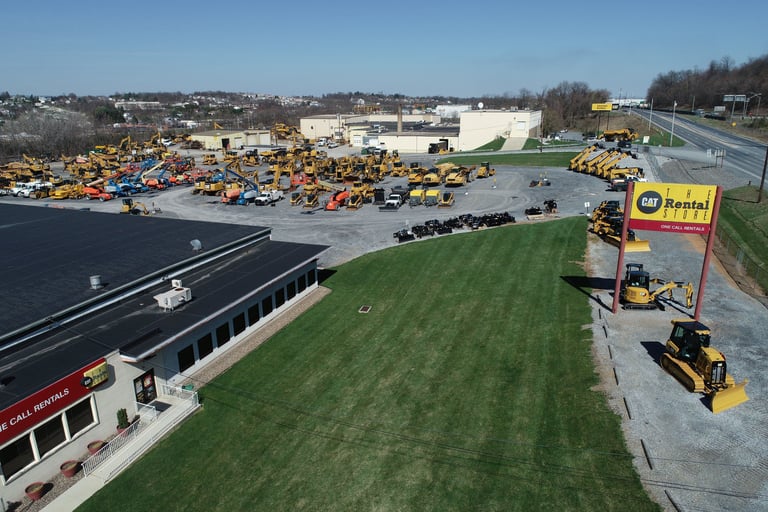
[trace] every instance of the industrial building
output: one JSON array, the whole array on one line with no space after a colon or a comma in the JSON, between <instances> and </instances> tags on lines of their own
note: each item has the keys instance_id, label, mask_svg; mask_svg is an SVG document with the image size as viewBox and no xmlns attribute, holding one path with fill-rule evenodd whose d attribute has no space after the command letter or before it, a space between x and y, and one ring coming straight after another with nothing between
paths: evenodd
<instances>
[{"instance_id":1,"label":"industrial building","mask_svg":"<svg viewBox=\"0 0 768 512\"><path fill-rule=\"evenodd\" d=\"M200 142L203 148L210 151L229 150L237 150L246 146L270 146L276 143L270 131L271 130L256 130L252 129L242 130L235 130L215 129L197 133L191 135L191 140Z\"/></svg>"},{"instance_id":2,"label":"industrial building","mask_svg":"<svg viewBox=\"0 0 768 512\"><path fill-rule=\"evenodd\" d=\"M0 256L4 271L0 339L0 495L7 502L23 497L25 486L34 481L49 481L65 460L82 459L91 440L108 440L116 435L116 412L124 407L132 419L139 414L137 425L158 414L157 404L171 405L170 397L182 397L180 383L217 359L318 288L317 259L327 246L272 241L269 227L176 220L147 216L117 215L63 208L8 205L0 206L5 247Z\"/></svg>"},{"instance_id":3,"label":"industrial building","mask_svg":"<svg viewBox=\"0 0 768 512\"><path fill-rule=\"evenodd\" d=\"M498 138L503 138L511 147L522 148L528 138L539 136L542 115L541 111L521 110L498 110L472 109L466 105L438 106L437 112L442 112L446 117L430 112L414 114L394 114L378 113L347 115L319 115L300 119L300 128L303 135L313 141L322 137L345 141L353 147L377 147L404 153L428 153L435 145L457 151L468 151L476 149Z\"/></svg>"},{"instance_id":4,"label":"industrial building","mask_svg":"<svg viewBox=\"0 0 768 512\"><path fill-rule=\"evenodd\" d=\"M542 112L529 110L483 110L482 109L460 112L459 141L457 151L471 151L498 138L517 142L517 146L521 149L526 139L538 137L542 119Z\"/></svg>"}]
</instances>

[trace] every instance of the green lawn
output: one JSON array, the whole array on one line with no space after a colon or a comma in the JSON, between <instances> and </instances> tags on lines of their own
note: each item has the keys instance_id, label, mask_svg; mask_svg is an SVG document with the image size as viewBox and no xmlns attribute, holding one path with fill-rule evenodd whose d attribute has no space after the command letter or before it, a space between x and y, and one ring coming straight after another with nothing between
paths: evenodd
<instances>
[{"instance_id":1,"label":"green lawn","mask_svg":"<svg viewBox=\"0 0 768 512\"><path fill-rule=\"evenodd\" d=\"M643 491L624 444L619 417L609 411L603 395L591 389L598 384L591 354L590 307L584 294L564 278L583 276L587 220L582 217L531 225L514 225L407 244L363 256L342 266L324 283L334 292L201 391L203 410L77 510L252 511L447 511L660 510ZM372 305L370 314L357 313L360 305Z\"/></svg>"},{"instance_id":2,"label":"green lawn","mask_svg":"<svg viewBox=\"0 0 768 512\"><path fill-rule=\"evenodd\" d=\"M475 151L497 151L501 149L505 143L505 139L502 137L498 137L493 140L475 149Z\"/></svg>"}]
</instances>

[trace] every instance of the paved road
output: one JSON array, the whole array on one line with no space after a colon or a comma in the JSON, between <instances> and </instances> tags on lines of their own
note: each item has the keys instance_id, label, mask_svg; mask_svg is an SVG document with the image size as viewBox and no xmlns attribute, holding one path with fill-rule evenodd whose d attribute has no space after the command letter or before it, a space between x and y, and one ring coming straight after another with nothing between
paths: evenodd
<instances>
[{"instance_id":1,"label":"paved road","mask_svg":"<svg viewBox=\"0 0 768 512\"><path fill-rule=\"evenodd\" d=\"M692 121L680 116L675 116L674 125L674 136L687 142L683 148L656 148L658 154L673 158L695 161L708 166L717 167L727 176L726 180L744 184L751 182L758 185L762 177L768 149L765 143L736 135ZM649 110L635 109L633 115L639 116L668 131L672 130L672 114L664 112L650 112Z\"/></svg>"}]
</instances>

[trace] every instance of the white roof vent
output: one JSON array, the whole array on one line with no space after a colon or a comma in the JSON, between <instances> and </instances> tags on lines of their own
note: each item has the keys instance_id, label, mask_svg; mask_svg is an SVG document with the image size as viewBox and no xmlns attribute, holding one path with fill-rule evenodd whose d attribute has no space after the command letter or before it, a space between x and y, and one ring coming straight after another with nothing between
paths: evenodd
<instances>
[{"instance_id":1,"label":"white roof vent","mask_svg":"<svg viewBox=\"0 0 768 512\"><path fill-rule=\"evenodd\" d=\"M172 286L171 290L164 292L153 297L164 311L172 311L177 307L192 300L191 289L183 286L181 280L172 280Z\"/></svg>"}]
</instances>

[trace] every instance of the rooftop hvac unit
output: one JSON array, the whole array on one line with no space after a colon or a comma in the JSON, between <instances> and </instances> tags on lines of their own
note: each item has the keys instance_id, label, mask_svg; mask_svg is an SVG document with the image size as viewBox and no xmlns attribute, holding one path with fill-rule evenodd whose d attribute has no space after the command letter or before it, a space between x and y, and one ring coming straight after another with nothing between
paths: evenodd
<instances>
[{"instance_id":1,"label":"rooftop hvac unit","mask_svg":"<svg viewBox=\"0 0 768 512\"><path fill-rule=\"evenodd\" d=\"M191 301L192 297L191 293L191 289L181 286L181 280L172 280L173 287L169 291L156 295L153 297L157 302L160 308L166 311L172 311L177 307L187 302Z\"/></svg>"}]
</instances>

